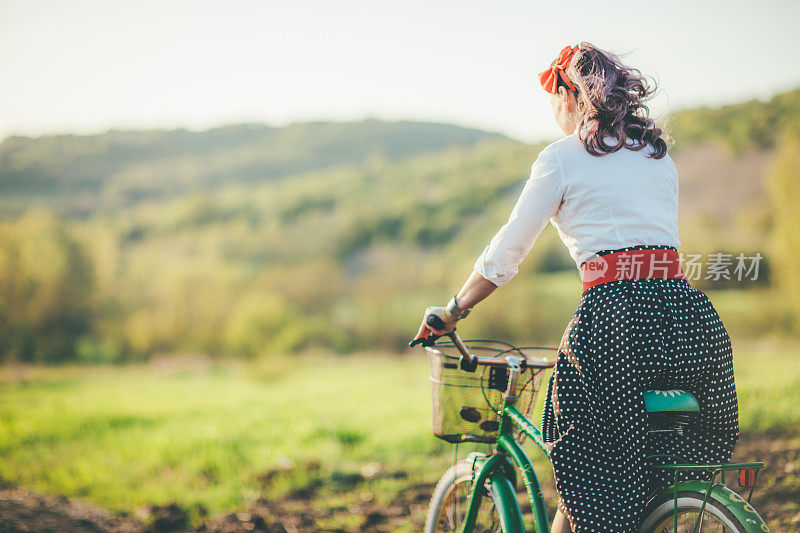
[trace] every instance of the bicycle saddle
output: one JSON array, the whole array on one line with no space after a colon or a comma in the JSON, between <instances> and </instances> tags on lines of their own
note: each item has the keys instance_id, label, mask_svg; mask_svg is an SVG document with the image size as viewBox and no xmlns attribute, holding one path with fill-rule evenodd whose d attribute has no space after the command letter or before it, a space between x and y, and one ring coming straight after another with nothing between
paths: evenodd
<instances>
[{"instance_id":1,"label":"bicycle saddle","mask_svg":"<svg viewBox=\"0 0 800 533\"><path fill-rule=\"evenodd\" d=\"M699 403L693 394L689 392L680 390L649 390L643 392L646 410L648 412L654 413L659 412L699 412Z\"/></svg>"}]
</instances>

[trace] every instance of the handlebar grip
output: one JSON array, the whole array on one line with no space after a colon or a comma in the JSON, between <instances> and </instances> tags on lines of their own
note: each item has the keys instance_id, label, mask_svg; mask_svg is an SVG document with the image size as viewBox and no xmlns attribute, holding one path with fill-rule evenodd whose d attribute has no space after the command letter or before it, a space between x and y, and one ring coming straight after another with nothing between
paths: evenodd
<instances>
[{"instance_id":1,"label":"handlebar grip","mask_svg":"<svg viewBox=\"0 0 800 533\"><path fill-rule=\"evenodd\" d=\"M424 346L433 346L436 340L443 336L441 335L432 334L429 330L425 336L411 341L409 345L411 348L421 343ZM439 316L431 314L426 320L428 325L435 329L443 329L447 326Z\"/></svg>"},{"instance_id":2,"label":"handlebar grip","mask_svg":"<svg viewBox=\"0 0 800 533\"><path fill-rule=\"evenodd\" d=\"M435 329L441 330L445 328L446 326L445 322L437 315L432 314L427 317L427 324Z\"/></svg>"}]
</instances>

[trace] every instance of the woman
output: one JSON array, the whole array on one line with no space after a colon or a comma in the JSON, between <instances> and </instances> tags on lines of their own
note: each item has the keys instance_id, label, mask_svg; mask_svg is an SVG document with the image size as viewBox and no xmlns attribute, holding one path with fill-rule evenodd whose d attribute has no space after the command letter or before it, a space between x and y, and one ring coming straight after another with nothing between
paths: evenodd
<instances>
[{"instance_id":1,"label":"woman","mask_svg":"<svg viewBox=\"0 0 800 533\"><path fill-rule=\"evenodd\" d=\"M709 299L683 277L676 249L680 246L677 224L678 178L662 130L650 119L644 102L653 92L639 71L626 66L615 56L588 43L565 48L539 79L551 98L555 121L566 136L544 148L533 164L531 174L509 218L480 255L468 280L446 307L427 307L417 338L446 333L477 304L512 279L548 220L554 225L582 274L584 293L559 345L556 368L549 382L542 422L543 440L548 443L560 501L551 531L635 531L652 485L668 481L646 465L646 454L673 453L690 461L716 462L729 460L739 435L730 338ZM642 391L652 389L685 389L697 395L702 413L683 437L648 437ZM426 321L430 313L439 316L448 325L443 331L430 328Z\"/></svg>"}]
</instances>

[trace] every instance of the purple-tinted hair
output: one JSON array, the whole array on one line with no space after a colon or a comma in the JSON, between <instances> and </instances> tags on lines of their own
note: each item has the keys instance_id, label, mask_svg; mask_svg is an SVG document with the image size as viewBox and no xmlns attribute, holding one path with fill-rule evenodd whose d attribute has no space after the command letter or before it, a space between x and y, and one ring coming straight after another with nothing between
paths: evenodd
<instances>
[{"instance_id":1,"label":"purple-tinted hair","mask_svg":"<svg viewBox=\"0 0 800 533\"><path fill-rule=\"evenodd\" d=\"M565 72L577 90L576 98L581 119L578 125L578 134L587 151L594 156L601 156L618 151L623 147L638 151L650 145L655 149L649 157L660 160L667 152L669 138L665 130L649 117L649 107L643 103L655 93L655 82L649 83L639 70L625 66L616 55L602 50L589 43L582 42ZM605 142L606 135L612 137L616 143L612 146ZM559 85L569 89L559 77ZM632 145L625 145L628 139L635 141Z\"/></svg>"}]
</instances>

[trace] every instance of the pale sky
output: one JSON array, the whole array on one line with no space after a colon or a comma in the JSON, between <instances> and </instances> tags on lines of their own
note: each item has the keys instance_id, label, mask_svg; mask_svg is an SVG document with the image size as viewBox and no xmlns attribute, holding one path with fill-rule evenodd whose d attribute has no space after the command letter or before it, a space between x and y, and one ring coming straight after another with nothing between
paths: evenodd
<instances>
[{"instance_id":1,"label":"pale sky","mask_svg":"<svg viewBox=\"0 0 800 533\"><path fill-rule=\"evenodd\" d=\"M658 79L662 90L653 102L654 115L696 105L719 105L753 98L766 99L775 93L800 86L800 30L800 0L726 1L612 2L493 0L359 0L93 1L0 0L0 139L10 134L95 133L111 128L204 128L240 122L264 122L275 125L304 120L354 120L367 117L448 122L500 132L528 141L559 137L546 94L538 84L537 73L547 67L564 45L585 41L626 56L625 62Z\"/></svg>"}]
</instances>

